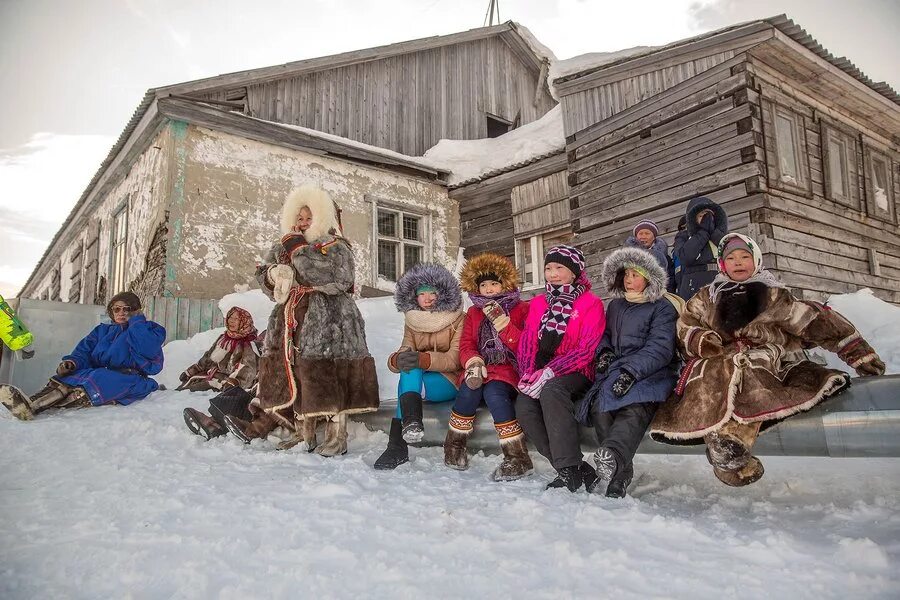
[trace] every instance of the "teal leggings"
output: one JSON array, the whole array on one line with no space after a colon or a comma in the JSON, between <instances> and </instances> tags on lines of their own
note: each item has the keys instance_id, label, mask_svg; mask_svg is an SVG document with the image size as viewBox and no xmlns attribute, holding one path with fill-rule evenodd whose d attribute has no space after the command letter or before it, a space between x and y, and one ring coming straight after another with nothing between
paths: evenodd
<instances>
[{"instance_id":1,"label":"teal leggings","mask_svg":"<svg viewBox=\"0 0 900 600\"><path fill-rule=\"evenodd\" d=\"M458 389L442 373L425 370L418 368L405 372L401 372L398 388L398 398L405 393L413 392L421 394L425 402L447 402L455 399ZM398 402L396 414L397 418L402 418L402 414L399 402Z\"/></svg>"}]
</instances>

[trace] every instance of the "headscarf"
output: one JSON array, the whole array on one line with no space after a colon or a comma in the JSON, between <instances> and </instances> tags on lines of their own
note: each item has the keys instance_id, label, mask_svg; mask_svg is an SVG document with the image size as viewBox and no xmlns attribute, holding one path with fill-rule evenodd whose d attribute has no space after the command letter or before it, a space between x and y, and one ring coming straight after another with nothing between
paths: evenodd
<instances>
[{"instance_id":1,"label":"headscarf","mask_svg":"<svg viewBox=\"0 0 900 600\"><path fill-rule=\"evenodd\" d=\"M257 340L258 332L253 323L252 315L245 309L235 306L230 309L227 314L225 319L226 323L226 332L220 337L219 346L228 351L233 351L249 344ZM229 325L229 318L236 314L239 318L238 325L232 329Z\"/></svg>"},{"instance_id":2,"label":"headscarf","mask_svg":"<svg viewBox=\"0 0 900 600\"><path fill-rule=\"evenodd\" d=\"M718 246L718 273L713 281L709 286L709 293L711 301L715 303L723 292L734 290L751 283L762 283L768 287L779 288L786 288L784 284L777 280L775 276L762 265L762 252L759 246L752 238L736 233L730 233L723 236ZM749 279L739 282L733 281L727 274L725 267L725 253L727 247L730 251L741 249L751 252L754 260L754 271Z\"/></svg>"}]
</instances>

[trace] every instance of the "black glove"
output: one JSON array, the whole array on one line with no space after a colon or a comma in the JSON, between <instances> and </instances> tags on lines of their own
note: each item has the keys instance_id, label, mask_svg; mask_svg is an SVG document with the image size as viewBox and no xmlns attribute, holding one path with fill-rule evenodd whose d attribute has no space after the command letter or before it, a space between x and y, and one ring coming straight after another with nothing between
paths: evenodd
<instances>
[{"instance_id":1,"label":"black glove","mask_svg":"<svg viewBox=\"0 0 900 600\"><path fill-rule=\"evenodd\" d=\"M635 378L629 373L625 371L622 371L615 381L612 387L612 390L615 396L619 398L623 397L631 388L635 381Z\"/></svg>"},{"instance_id":2,"label":"black glove","mask_svg":"<svg viewBox=\"0 0 900 600\"><path fill-rule=\"evenodd\" d=\"M190 378L190 376L187 371L180 373L179 378L180 382L184 383L188 381Z\"/></svg>"},{"instance_id":3,"label":"black glove","mask_svg":"<svg viewBox=\"0 0 900 600\"><path fill-rule=\"evenodd\" d=\"M614 351L609 350L605 350L597 356L595 369L597 374L600 375L606 373L615 357Z\"/></svg>"},{"instance_id":4,"label":"black glove","mask_svg":"<svg viewBox=\"0 0 900 600\"><path fill-rule=\"evenodd\" d=\"M397 354L396 360L397 368L402 372L407 372L417 368L419 368L419 352L413 351L405 351Z\"/></svg>"},{"instance_id":5,"label":"black glove","mask_svg":"<svg viewBox=\"0 0 900 600\"><path fill-rule=\"evenodd\" d=\"M714 230L715 226L715 222L714 217L712 213L708 213L704 215L699 224L701 228L711 235Z\"/></svg>"},{"instance_id":6,"label":"black glove","mask_svg":"<svg viewBox=\"0 0 900 600\"><path fill-rule=\"evenodd\" d=\"M64 376L69 374L75 371L75 365L73 361L69 360L65 360L60 363L56 371L58 376Z\"/></svg>"}]
</instances>

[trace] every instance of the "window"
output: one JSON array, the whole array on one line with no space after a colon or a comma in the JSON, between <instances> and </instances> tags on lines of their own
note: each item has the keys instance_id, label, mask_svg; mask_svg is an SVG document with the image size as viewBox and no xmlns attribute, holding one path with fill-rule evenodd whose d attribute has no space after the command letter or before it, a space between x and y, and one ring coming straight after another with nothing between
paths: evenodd
<instances>
[{"instance_id":1,"label":"window","mask_svg":"<svg viewBox=\"0 0 900 600\"><path fill-rule=\"evenodd\" d=\"M885 153L865 145L865 165L866 199L867 211L870 216L890 222L895 222L895 205L893 171L894 167L890 157Z\"/></svg>"},{"instance_id":2,"label":"window","mask_svg":"<svg viewBox=\"0 0 900 600\"><path fill-rule=\"evenodd\" d=\"M395 281L407 270L414 265L426 260L426 234L427 220L424 216L386 207L376 206L377 257L377 277L391 281Z\"/></svg>"},{"instance_id":3,"label":"window","mask_svg":"<svg viewBox=\"0 0 900 600\"><path fill-rule=\"evenodd\" d=\"M825 187L826 199L859 209L859 200L857 154L857 144L854 136L827 123L822 120L821 133Z\"/></svg>"},{"instance_id":4,"label":"window","mask_svg":"<svg viewBox=\"0 0 900 600\"><path fill-rule=\"evenodd\" d=\"M534 289L542 286L543 280L543 258L548 250L555 245L572 243L573 235L571 229L567 228L539 234L516 240L516 264L521 276L523 289Z\"/></svg>"},{"instance_id":5,"label":"window","mask_svg":"<svg viewBox=\"0 0 900 600\"><path fill-rule=\"evenodd\" d=\"M768 102L765 102L767 119L766 126L772 128L767 133L767 159L770 169L769 176L771 185L806 195L810 192L809 186L808 163L804 116L787 108Z\"/></svg>"},{"instance_id":6,"label":"window","mask_svg":"<svg viewBox=\"0 0 900 600\"><path fill-rule=\"evenodd\" d=\"M111 267L109 280L111 285L110 290L110 296L114 295L124 290L126 285L126 263L127 219L127 205L114 214L112 225L110 244L110 261Z\"/></svg>"},{"instance_id":7,"label":"window","mask_svg":"<svg viewBox=\"0 0 900 600\"><path fill-rule=\"evenodd\" d=\"M488 138L495 138L509 132L513 128L511 122L500 117L487 113L486 112L487 135Z\"/></svg>"}]
</instances>

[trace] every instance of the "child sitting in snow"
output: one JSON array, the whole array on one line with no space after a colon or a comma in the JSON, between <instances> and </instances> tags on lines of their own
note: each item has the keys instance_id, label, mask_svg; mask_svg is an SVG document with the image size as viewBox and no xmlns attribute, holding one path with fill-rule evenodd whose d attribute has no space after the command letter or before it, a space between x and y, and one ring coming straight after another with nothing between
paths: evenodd
<instances>
[{"instance_id":1,"label":"child sitting in snow","mask_svg":"<svg viewBox=\"0 0 900 600\"><path fill-rule=\"evenodd\" d=\"M750 451L761 430L810 407L845 389L851 383L848 374L810 362L804 349L819 346L836 353L861 376L882 375L886 366L853 325L840 314L818 303L798 300L762 265L762 251L751 238L735 233L724 235L718 247L718 276L689 300L677 324L677 336L687 360L676 388L676 396L659 408L650 429L652 437L670 443L707 443L707 457L717 478L729 486L745 486L758 480L765 473L761 463Z\"/></svg>"},{"instance_id":2,"label":"child sitting in snow","mask_svg":"<svg viewBox=\"0 0 900 600\"><path fill-rule=\"evenodd\" d=\"M583 423L593 422L600 447L594 457L598 477L589 488L589 492L604 492L607 497L623 498L633 477L633 457L659 405L668 398L677 380L678 359L676 352L675 326L683 300L666 292L667 274L657 259L646 250L635 248L622 248L612 253L602 265L602 279L612 300L607 305L606 328L597 350L595 382L579 406L578 418ZM602 484L609 482L604 491L599 489Z\"/></svg>"},{"instance_id":3,"label":"child sitting in snow","mask_svg":"<svg viewBox=\"0 0 900 600\"><path fill-rule=\"evenodd\" d=\"M258 359L260 352L257 342L258 333L250 313L242 308L235 306L229 310L225 318L226 330L197 362L180 374L179 378L182 383L177 390L199 391L222 390L234 386L247 390L256 379Z\"/></svg>"},{"instance_id":4,"label":"child sitting in snow","mask_svg":"<svg viewBox=\"0 0 900 600\"><path fill-rule=\"evenodd\" d=\"M515 416L514 401L517 395L516 386L519 380L515 353L507 346L520 336L528 310L528 304L520 301L516 268L506 257L486 252L467 261L461 275L461 288L468 293L473 305L466 314L460 345L460 360L465 370L452 411L444 447L446 466L463 471L468 468L467 439L473 430L476 411L482 400L487 404L494 421L504 458L491 477L496 481L511 481L528 475L533 469L522 430Z\"/></svg>"}]
</instances>

